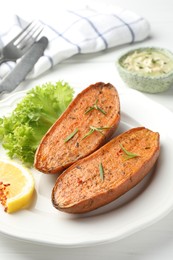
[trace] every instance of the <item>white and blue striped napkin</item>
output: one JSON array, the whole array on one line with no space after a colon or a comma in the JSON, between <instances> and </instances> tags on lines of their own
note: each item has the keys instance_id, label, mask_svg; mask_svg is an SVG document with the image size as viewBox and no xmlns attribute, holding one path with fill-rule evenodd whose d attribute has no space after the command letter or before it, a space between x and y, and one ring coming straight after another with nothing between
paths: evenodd
<instances>
[{"instance_id":1,"label":"white and blue striped napkin","mask_svg":"<svg viewBox=\"0 0 173 260\"><path fill-rule=\"evenodd\" d=\"M100 10L88 7L77 10L66 10L57 14L56 18L54 17L50 17L41 22L44 24L44 29L42 34L48 37L49 41L49 45L44 54L36 64L29 76L29 78L33 78L52 68L53 66L74 55L82 53L81 54L98 52L113 47L136 42L144 40L149 36L150 28L148 21L139 15L129 10L114 6ZM6 16L7 21L2 21L0 16L0 49L5 45L29 23L17 15L12 17ZM0 79L7 75L14 67L15 63L10 61L0 65Z\"/></svg>"}]
</instances>

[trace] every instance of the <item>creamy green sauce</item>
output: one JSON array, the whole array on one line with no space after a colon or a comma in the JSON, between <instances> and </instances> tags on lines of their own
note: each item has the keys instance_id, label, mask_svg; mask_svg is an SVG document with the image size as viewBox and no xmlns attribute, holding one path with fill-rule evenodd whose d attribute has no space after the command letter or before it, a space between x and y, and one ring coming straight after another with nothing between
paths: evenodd
<instances>
[{"instance_id":1,"label":"creamy green sauce","mask_svg":"<svg viewBox=\"0 0 173 260\"><path fill-rule=\"evenodd\" d=\"M146 50L142 51L136 51L128 55L121 63L123 67L132 72L136 72L141 74L142 75L158 76L161 75L166 74L173 70L173 62L165 53L153 50Z\"/></svg>"}]
</instances>

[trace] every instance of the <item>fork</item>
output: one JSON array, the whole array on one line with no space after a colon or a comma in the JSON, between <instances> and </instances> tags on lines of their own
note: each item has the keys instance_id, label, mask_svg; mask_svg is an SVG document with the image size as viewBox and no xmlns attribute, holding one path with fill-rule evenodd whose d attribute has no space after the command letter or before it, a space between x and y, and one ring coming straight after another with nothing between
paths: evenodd
<instances>
[{"instance_id":1,"label":"fork","mask_svg":"<svg viewBox=\"0 0 173 260\"><path fill-rule=\"evenodd\" d=\"M6 61L15 61L25 54L27 51L33 44L35 42L42 31L43 30L43 26L39 23L35 21L29 23L20 33L1 50L0 57L0 64L1 64Z\"/></svg>"}]
</instances>

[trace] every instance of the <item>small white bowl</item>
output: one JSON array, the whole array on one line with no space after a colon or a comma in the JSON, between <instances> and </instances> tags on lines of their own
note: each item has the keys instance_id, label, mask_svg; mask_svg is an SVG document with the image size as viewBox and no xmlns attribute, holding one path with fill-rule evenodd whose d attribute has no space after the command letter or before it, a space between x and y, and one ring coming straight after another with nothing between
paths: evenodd
<instances>
[{"instance_id":1,"label":"small white bowl","mask_svg":"<svg viewBox=\"0 0 173 260\"><path fill-rule=\"evenodd\" d=\"M164 73L164 72L159 75L150 75L150 73L146 74L147 73L143 74L141 72L129 70L123 66L123 61L130 55L135 52L144 52L148 51L149 52L156 51L156 52L164 54L173 64L173 53L168 50L161 48L151 47L148 47L144 48L140 48L132 50L126 53L119 58L117 62L117 68L121 77L126 84L130 87L143 92L154 93L162 92L167 90L168 89L172 86L173 86L173 70L171 70L167 73Z\"/></svg>"}]
</instances>

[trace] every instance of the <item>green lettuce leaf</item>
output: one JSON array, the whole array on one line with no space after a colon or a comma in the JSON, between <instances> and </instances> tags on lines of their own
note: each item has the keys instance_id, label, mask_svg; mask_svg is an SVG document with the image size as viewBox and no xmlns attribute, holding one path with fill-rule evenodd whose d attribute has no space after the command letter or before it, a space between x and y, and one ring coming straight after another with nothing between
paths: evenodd
<instances>
[{"instance_id":1,"label":"green lettuce leaf","mask_svg":"<svg viewBox=\"0 0 173 260\"><path fill-rule=\"evenodd\" d=\"M16 107L12 112L10 116L6 117L0 118L0 140L3 146L10 158L17 158L27 165L33 165L35 152L41 140L44 135L52 125L60 116L64 111L72 100L74 92L72 88L69 84L61 81L59 81L54 84L50 83L43 84L42 86L37 86L29 91L23 99L18 103Z\"/></svg>"}]
</instances>

